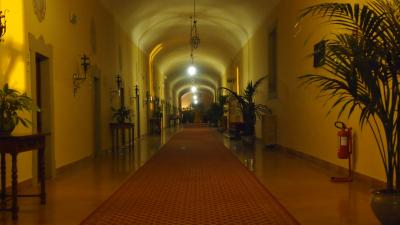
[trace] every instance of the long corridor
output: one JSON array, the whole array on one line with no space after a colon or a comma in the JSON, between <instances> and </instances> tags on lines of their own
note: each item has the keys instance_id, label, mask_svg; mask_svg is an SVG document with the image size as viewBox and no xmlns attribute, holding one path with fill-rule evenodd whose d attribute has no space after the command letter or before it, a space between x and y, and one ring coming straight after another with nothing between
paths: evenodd
<instances>
[{"instance_id":1,"label":"long corridor","mask_svg":"<svg viewBox=\"0 0 400 225\"><path fill-rule=\"evenodd\" d=\"M217 132L208 128L186 128L180 133L176 135L148 162L130 178L113 195L82 223L83 225L106 224L110 225L129 224L180 225L214 224L243 224L256 225L260 224L281 225L297 225L298 223L257 180L229 151L219 140Z\"/></svg>"},{"instance_id":2,"label":"long corridor","mask_svg":"<svg viewBox=\"0 0 400 225\"><path fill-rule=\"evenodd\" d=\"M192 148L212 151L215 147L224 143L240 160L267 187L272 194L301 224L308 225L332 224L355 225L375 225L379 224L369 209L369 191L370 187L366 184L357 182L346 184L333 184L329 182L331 172L305 160L278 150L266 150L259 144L253 149L244 148L239 142L225 139L218 132L202 128L188 130L203 130L192 136L180 133L181 138L174 142L180 146L175 152L185 154ZM73 166L67 171L61 172L57 178L48 182L48 204L42 207L36 200L24 199L20 201L20 218L17 223L12 223L10 213L0 212L0 224L63 224L67 225L79 224L101 205L106 206L103 202L108 198L129 179L135 178L135 172L149 159L177 132L183 130L168 130L161 137L155 136L146 137L136 146L134 153L120 152L116 155L106 154ZM185 188L191 188L190 181L196 177L195 173L191 174L189 170L182 170L188 177L186 182L175 183L182 187L175 197L167 193L165 197L185 198ZM140 222L133 217L131 224L161 224L156 220L164 218L154 212ZM219 169L224 168L225 162L219 164L211 159L210 163L202 160L212 171L202 175L212 177L219 173ZM238 214L243 216L237 218L237 224L257 224L258 220L247 219L247 223L239 220L252 215L250 208L245 208ZM218 220L207 220L212 217L195 221L191 224L228 224ZM152 177L167 182L175 182L167 179L171 176L178 176L176 171L158 171L164 173L166 177ZM236 196L244 202L253 201L245 191ZM175 163L195 168L201 160L191 165L189 161L177 162L178 158ZM187 206L195 207L198 199L187 198ZM240 176L234 169L228 178L234 180ZM178 214L176 218L177 223L171 222L165 224L182 224ZM27 192L34 191L29 186L20 191ZM201 193L210 193L211 189L197 190ZM220 187L224 185L232 186L224 182L216 182ZM210 138L217 142L210 143L204 140ZM217 208L209 208L207 210L215 213ZM229 158L231 153L227 151L225 157ZM100 223L82 223L86 224L102 224ZM199 187L207 183L199 183ZM258 224L269 224L260 222ZM202 213L197 211L198 215Z\"/></svg>"}]
</instances>

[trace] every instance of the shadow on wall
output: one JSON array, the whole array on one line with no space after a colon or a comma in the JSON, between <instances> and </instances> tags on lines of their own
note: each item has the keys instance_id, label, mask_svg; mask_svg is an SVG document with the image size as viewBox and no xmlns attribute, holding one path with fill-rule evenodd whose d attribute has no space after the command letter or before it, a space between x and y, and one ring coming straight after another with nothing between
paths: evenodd
<instances>
[{"instance_id":1,"label":"shadow on wall","mask_svg":"<svg viewBox=\"0 0 400 225\"><path fill-rule=\"evenodd\" d=\"M12 41L7 40L7 44L0 43L0 59L1 57L0 64L0 83L3 84L9 82L12 73L16 68L16 66L19 60L23 62L24 62L22 50L18 50L22 48L19 45ZM3 73L1 72L4 71Z\"/></svg>"}]
</instances>

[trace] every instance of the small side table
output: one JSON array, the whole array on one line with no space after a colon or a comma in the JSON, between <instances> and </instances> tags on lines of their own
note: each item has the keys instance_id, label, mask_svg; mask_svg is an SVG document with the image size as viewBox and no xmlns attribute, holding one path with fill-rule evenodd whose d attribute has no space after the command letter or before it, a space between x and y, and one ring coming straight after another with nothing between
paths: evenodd
<instances>
[{"instance_id":1,"label":"small side table","mask_svg":"<svg viewBox=\"0 0 400 225\"><path fill-rule=\"evenodd\" d=\"M132 123L110 123L110 127L112 135L112 151L114 152L120 148L120 141L119 134L121 131L122 141L122 145L125 145L125 130L128 130L128 147L131 152L134 148L134 124Z\"/></svg>"},{"instance_id":2,"label":"small side table","mask_svg":"<svg viewBox=\"0 0 400 225\"><path fill-rule=\"evenodd\" d=\"M11 208L6 208L6 206L0 209L0 211L11 211L13 220L16 220L18 217L18 206L17 197L39 197L41 201L41 205L46 203L45 183L45 157L44 153L45 145L45 136L50 134L31 134L33 135L13 136L6 136L0 137L0 144L1 166L0 170L1 176L1 192L0 196L2 203L6 204L5 203L7 195L6 190L6 154L10 154L12 159L11 164L11 190L12 204ZM18 182L17 159L18 154L27 151L32 151L33 149L37 149L38 159L38 176L40 184L40 194L24 195L18 195Z\"/></svg>"},{"instance_id":3,"label":"small side table","mask_svg":"<svg viewBox=\"0 0 400 225\"><path fill-rule=\"evenodd\" d=\"M150 134L161 134L161 118L151 118L149 119L150 127Z\"/></svg>"}]
</instances>

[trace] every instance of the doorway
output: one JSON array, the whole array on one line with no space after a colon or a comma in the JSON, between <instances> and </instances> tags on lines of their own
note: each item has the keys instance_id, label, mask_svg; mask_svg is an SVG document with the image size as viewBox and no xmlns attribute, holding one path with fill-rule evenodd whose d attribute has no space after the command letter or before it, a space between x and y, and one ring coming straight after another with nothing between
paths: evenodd
<instances>
[{"instance_id":1,"label":"doorway","mask_svg":"<svg viewBox=\"0 0 400 225\"><path fill-rule=\"evenodd\" d=\"M93 68L93 98L94 100L93 111L94 139L94 156L98 156L102 151L101 150L101 97L101 84L100 80L101 74L99 69L96 65Z\"/></svg>"},{"instance_id":2,"label":"doorway","mask_svg":"<svg viewBox=\"0 0 400 225\"><path fill-rule=\"evenodd\" d=\"M52 71L52 47L43 43L43 39L36 39L30 33L29 38L30 47L31 81L31 92L34 102L40 110L38 113L33 113L32 126L34 133L50 133L46 136L45 151L45 166L46 178L51 178L56 175L55 166L54 139L55 133L54 134L53 112L53 91L52 78L53 80ZM38 179L37 169L38 165L38 159L36 154L33 154L32 159L32 178L35 184Z\"/></svg>"}]
</instances>

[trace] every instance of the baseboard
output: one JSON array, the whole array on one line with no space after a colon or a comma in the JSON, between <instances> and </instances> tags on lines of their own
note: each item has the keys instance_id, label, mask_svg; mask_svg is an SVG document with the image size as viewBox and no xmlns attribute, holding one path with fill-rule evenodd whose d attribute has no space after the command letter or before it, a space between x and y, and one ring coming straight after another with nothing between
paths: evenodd
<instances>
[{"instance_id":1,"label":"baseboard","mask_svg":"<svg viewBox=\"0 0 400 225\"><path fill-rule=\"evenodd\" d=\"M285 147L279 145L275 146L281 151L283 151L296 156L303 159L311 162L329 171L333 174L337 174L337 176L346 176L348 173L348 169L337 165L327 161L321 159L302 152ZM353 180L359 182L364 183L368 185L373 189L381 189L386 187L386 183L382 181L363 174L353 171Z\"/></svg>"}]
</instances>

